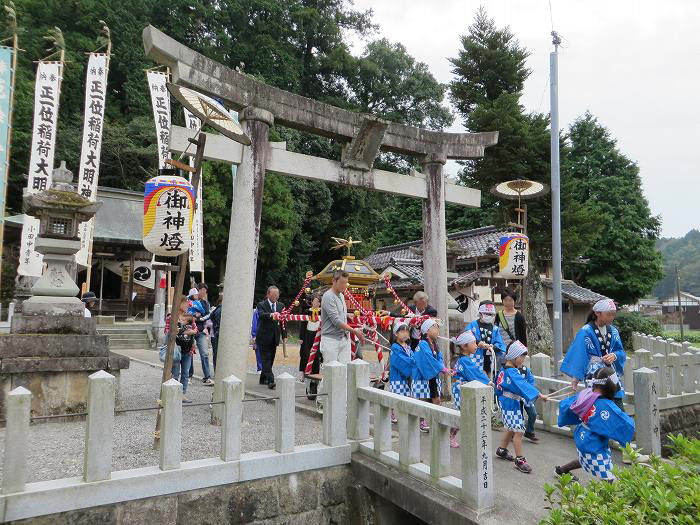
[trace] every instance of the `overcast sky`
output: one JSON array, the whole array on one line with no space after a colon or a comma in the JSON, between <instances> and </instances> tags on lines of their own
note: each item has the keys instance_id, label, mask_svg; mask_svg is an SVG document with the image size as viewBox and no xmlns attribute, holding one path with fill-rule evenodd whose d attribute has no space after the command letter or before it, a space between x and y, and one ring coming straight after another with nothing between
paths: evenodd
<instances>
[{"instance_id":1,"label":"overcast sky","mask_svg":"<svg viewBox=\"0 0 700 525\"><path fill-rule=\"evenodd\" d=\"M682 236L692 228L700 228L698 160L700 149L700 68L700 0L551 0L554 27L564 39L559 58L560 124L563 129L588 109L616 138L621 151L639 164L645 194L654 213L662 216L662 236ZM374 21L380 25L380 35L403 44L411 55L427 64L438 80L446 83L452 79L448 57L455 57L459 47L459 35L465 34L479 5L484 5L499 26L509 26L522 45L531 52L527 66L533 71L526 84L522 103L531 111L549 112L549 54L552 49L549 0L355 0L356 9L374 9ZM460 123L456 121L451 131L462 131ZM454 173L457 169L453 164L448 170Z\"/></svg>"}]
</instances>

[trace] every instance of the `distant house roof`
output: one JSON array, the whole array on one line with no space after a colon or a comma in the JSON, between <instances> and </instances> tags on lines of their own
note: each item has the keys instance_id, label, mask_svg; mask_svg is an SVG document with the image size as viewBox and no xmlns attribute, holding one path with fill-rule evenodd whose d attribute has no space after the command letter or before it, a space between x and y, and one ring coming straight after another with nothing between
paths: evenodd
<instances>
[{"instance_id":1,"label":"distant house roof","mask_svg":"<svg viewBox=\"0 0 700 525\"><path fill-rule=\"evenodd\" d=\"M461 249L466 251L465 255L460 255L458 259L462 260L477 257L491 256L496 257L498 253L499 237L511 232L505 229L493 226L487 226L479 228L452 233L447 235L448 240L455 241ZM423 240L419 239L405 243L381 247L366 259L378 272L389 266L391 260L410 260L422 262L422 257L415 252L415 248L422 248Z\"/></svg>"},{"instance_id":2,"label":"distant house roof","mask_svg":"<svg viewBox=\"0 0 700 525\"><path fill-rule=\"evenodd\" d=\"M424 283L424 273L421 259L391 259L385 270L389 270L393 271L391 283L395 289L402 289L418 287L422 287ZM489 271L493 267L486 267L477 271L465 273L461 273L455 278L448 278L446 285L451 286L457 283L464 285L470 284L478 279L484 271ZM384 281L381 281L371 286L376 289L382 289L386 288Z\"/></svg>"},{"instance_id":3,"label":"distant house roof","mask_svg":"<svg viewBox=\"0 0 700 525\"><path fill-rule=\"evenodd\" d=\"M687 292L682 291L680 292L681 298L681 304L683 305L700 304L700 297L695 296ZM678 297L674 294L663 300L662 303L665 306L678 306Z\"/></svg>"},{"instance_id":4,"label":"distant house roof","mask_svg":"<svg viewBox=\"0 0 700 525\"><path fill-rule=\"evenodd\" d=\"M593 304L602 299L607 299L607 297L577 284L573 281L564 279L562 282L562 296L571 300L582 303ZM542 278L543 285L551 289L553 286L551 278Z\"/></svg>"},{"instance_id":5,"label":"distant house roof","mask_svg":"<svg viewBox=\"0 0 700 525\"><path fill-rule=\"evenodd\" d=\"M120 244L141 245L143 236L143 193L127 190L104 187L98 187L97 194L97 202L103 202L96 215L94 241L105 242ZM6 224L11 227L21 228L24 215L13 215L5 218Z\"/></svg>"}]
</instances>

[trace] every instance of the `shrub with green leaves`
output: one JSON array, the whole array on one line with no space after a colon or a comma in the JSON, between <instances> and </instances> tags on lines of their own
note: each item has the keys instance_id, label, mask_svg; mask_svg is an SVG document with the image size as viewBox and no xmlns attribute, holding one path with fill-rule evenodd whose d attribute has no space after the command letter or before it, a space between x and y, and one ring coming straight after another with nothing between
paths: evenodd
<instances>
[{"instance_id":1,"label":"shrub with green leaves","mask_svg":"<svg viewBox=\"0 0 700 525\"><path fill-rule=\"evenodd\" d=\"M663 328L660 322L653 318L646 317L637 312L629 312L619 311L613 324L618 328L625 350L629 351L633 351L632 342L632 336L633 332L639 332L649 335L658 336L662 335Z\"/></svg>"},{"instance_id":2,"label":"shrub with green leaves","mask_svg":"<svg viewBox=\"0 0 700 525\"><path fill-rule=\"evenodd\" d=\"M700 345L700 331L689 331L685 330L682 339L679 331L664 331L663 337L667 338L671 338L678 342L687 341L694 345Z\"/></svg>"},{"instance_id":3,"label":"shrub with green leaves","mask_svg":"<svg viewBox=\"0 0 700 525\"><path fill-rule=\"evenodd\" d=\"M670 435L674 455L667 462L656 456L651 457L649 465L636 462L628 468L616 468L616 482L593 480L585 486L574 482L570 474L563 475L554 486L545 483L546 508L551 512L539 525L597 525L606 524L615 525L650 524L697 525L700 521L700 440ZM636 460L638 455L629 446L624 453Z\"/></svg>"}]
</instances>

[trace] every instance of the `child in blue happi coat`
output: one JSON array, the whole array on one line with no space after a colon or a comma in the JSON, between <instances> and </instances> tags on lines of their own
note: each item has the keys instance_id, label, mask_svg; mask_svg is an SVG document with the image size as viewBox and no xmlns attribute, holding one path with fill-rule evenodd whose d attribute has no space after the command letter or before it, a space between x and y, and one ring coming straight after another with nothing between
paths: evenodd
<instances>
[{"instance_id":1,"label":"child in blue happi coat","mask_svg":"<svg viewBox=\"0 0 700 525\"><path fill-rule=\"evenodd\" d=\"M610 299L603 299L596 303L588 317L587 324L581 328L567 351L561 366L561 371L572 378L572 388L576 389L579 381L590 379L597 370L604 367L612 367L619 378L621 387L615 394L613 401L619 409L624 411L623 399L625 393L622 381L626 356L618 330L611 324L616 316L616 304Z\"/></svg>"},{"instance_id":2,"label":"child in blue happi coat","mask_svg":"<svg viewBox=\"0 0 700 525\"><path fill-rule=\"evenodd\" d=\"M412 378L412 391L413 397L439 405L440 401L441 383L440 374L450 374L451 370L445 367L442 354L438 348L439 327L435 319L428 319L422 323L421 328L422 339L414 353L415 366ZM420 423L420 432L429 432L429 427L426 421L421 418Z\"/></svg>"},{"instance_id":3,"label":"child in blue happi coat","mask_svg":"<svg viewBox=\"0 0 700 525\"><path fill-rule=\"evenodd\" d=\"M390 391L404 396L411 397L411 384L413 372L416 365L412 350L409 343L410 339L410 332L408 324L397 322L394 327L394 333L396 341L392 344L391 348L389 374L389 379ZM392 408L391 416L393 424L397 422L393 409Z\"/></svg>"},{"instance_id":4,"label":"child in blue happi coat","mask_svg":"<svg viewBox=\"0 0 700 525\"><path fill-rule=\"evenodd\" d=\"M597 370L588 382L590 386L577 394L561 401L558 422L558 426L577 425L573 435L579 458L562 466L555 467L556 474L560 475L581 468L598 478L610 481L615 479L609 442L611 438L624 446L632 440L635 430L634 420L620 409L614 401L616 393L620 390L620 384L616 371L609 366Z\"/></svg>"},{"instance_id":5,"label":"child in blue happi coat","mask_svg":"<svg viewBox=\"0 0 700 525\"><path fill-rule=\"evenodd\" d=\"M506 348L501 334L499 326L495 325L496 313L495 304L491 301L482 301L479 306L479 318L473 321L467 325L466 330L470 330L474 334L477 344L477 349L471 357L477 365L483 368L488 376L492 376L495 372L497 359L504 356Z\"/></svg>"},{"instance_id":6,"label":"child in blue happi coat","mask_svg":"<svg viewBox=\"0 0 700 525\"><path fill-rule=\"evenodd\" d=\"M542 394L522 376L519 370L524 364L527 353L527 349L521 342L516 340L509 345L505 359L505 364L498 376L496 384L496 390L501 408L504 427L506 431L496 452L498 458L515 462L516 469L525 473L531 473L532 468L522 453L522 440L525 427L523 412L524 405L533 402L538 398L547 401L547 396ZM508 445L512 439L516 455L515 459L508 451Z\"/></svg>"},{"instance_id":7,"label":"child in blue happi coat","mask_svg":"<svg viewBox=\"0 0 700 525\"><path fill-rule=\"evenodd\" d=\"M460 411L461 403L461 393L460 386L462 382L478 381L484 384L493 385L482 369L476 364L471 357L476 351L477 347L475 335L470 331L466 331L452 340L458 352L461 356L456 362L454 372L454 380L452 390L455 408ZM450 435L450 445L453 449L459 447L456 437L459 430L458 428L452 428Z\"/></svg>"}]
</instances>

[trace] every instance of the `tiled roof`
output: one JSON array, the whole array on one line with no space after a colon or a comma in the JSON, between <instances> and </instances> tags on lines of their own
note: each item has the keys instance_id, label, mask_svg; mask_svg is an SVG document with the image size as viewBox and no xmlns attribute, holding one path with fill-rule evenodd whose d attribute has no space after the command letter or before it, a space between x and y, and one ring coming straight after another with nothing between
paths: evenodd
<instances>
[{"instance_id":1,"label":"tiled roof","mask_svg":"<svg viewBox=\"0 0 700 525\"><path fill-rule=\"evenodd\" d=\"M607 299L607 297L589 289L581 286L570 280L562 280L562 296L577 302L593 304L602 299ZM553 288L552 280L549 278L542 278L543 285L549 288Z\"/></svg>"},{"instance_id":2,"label":"tiled roof","mask_svg":"<svg viewBox=\"0 0 700 525\"><path fill-rule=\"evenodd\" d=\"M396 289L409 288L424 285L424 274L422 266L422 261L419 259L398 259L400 260L391 259L386 267L392 267L407 277L399 279L397 274L391 281L392 286ZM457 278L453 279L448 278L447 286L459 281L468 284L479 278L481 272L489 268L485 268L479 271L460 274ZM386 287L383 280L370 286L375 289L383 289Z\"/></svg>"},{"instance_id":3,"label":"tiled roof","mask_svg":"<svg viewBox=\"0 0 700 525\"><path fill-rule=\"evenodd\" d=\"M448 240L455 241L461 249L466 251L465 255L460 255L458 259L467 259L475 257L483 257L489 255L497 257L499 238L509 232L505 229L492 226L479 228L452 233L447 235ZM389 265L391 259L398 260L412 260L420 263L422 259L420 254L415 253L414 248L422 248L423 240L419 239L405 243L381 247L366 259L377 271L381 271Z\"/></svg>"}]
</instances>

